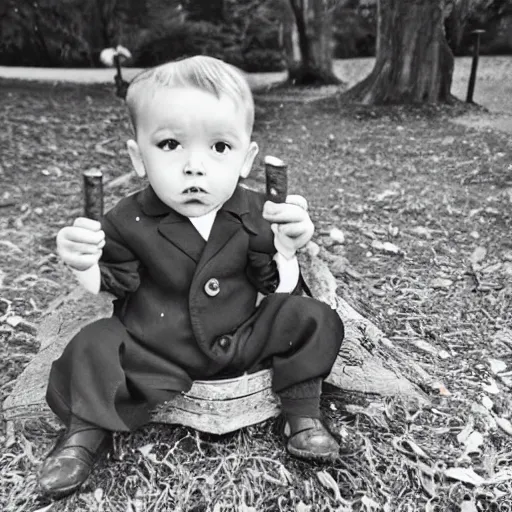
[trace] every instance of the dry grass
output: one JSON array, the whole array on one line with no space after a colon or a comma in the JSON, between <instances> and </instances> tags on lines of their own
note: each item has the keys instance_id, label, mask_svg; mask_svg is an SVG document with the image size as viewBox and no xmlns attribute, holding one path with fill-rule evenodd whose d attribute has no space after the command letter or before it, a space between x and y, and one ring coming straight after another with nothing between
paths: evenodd
<instances>
[{"instance_id":1,"label":"dry grass","mask_svg":"<svg viewBox=\"0 0 512 512\"><path fill-rule=\"evenodd\" d=\"M498 394L487 393L483 386L489 383L491 357L512 365L510 346L500 336L512 322L512 243L509 237L512 223L512 143L505 135L491 131L475 131L449 122L454 115L465 112L465 107L410 109L353 107L335 98L309 104L258 101L258 121L255 134L264 154L276 154L290 163L292 191L307 195L317 229L316 240L334 255L345 258L345 270L338 272L339 293L382 328L391 339L448 388L449 397L431 389L432 407L409 412L398 399L382 400L372 396L357 403L339 390L326 386L322 409L334 434L349 445L339 463L323 466L297 461L287 455L275 420L225 436L211 436L180 427L151 425L131 435L118 435L110 460L101 462L80 494L52 504L37 494L34 472L58 435L54 426L41 421L24 425L10 438L4 431L0 461L0 509L12 512L61 511L298 511L459 511L464 498L469 504L465 511L510 510L511 480L476 486L445 477L445 467L470 467L487 480L511 464L512 438L496 426L496 418L509 418L511 411L507 381L497 380ZM107 87L3 85L0 97L2 202L13 204L0 209L0 245L3 253L0 280L0 393L5 397L16 377L37 350L34 326L50 301L72 287L71 276L54 255L54 234L81 211L80 172L90 167L101 167L108 181L130 170L123 142L130 132L122 106ZM478 452L464 455L465 445L456 438L468 423L483 436ZM332 226L344 231L346 244L333 246L327 235ZM123 187L110 190L108 204L140 184L131 180ZM400 255L380 251L375 241L392 243L401 249ZM491 414L479 405L484 395L495 403ZM475 264L470 261L479 246L487 251ZM262 183L261 161L254 171L255 184ZM103 142L111 155L96 151L96 143ZM15 325L6 321L15 317L23 320ZM418 445L426 454L410 451Z\"/></svg>"}]
</instances>

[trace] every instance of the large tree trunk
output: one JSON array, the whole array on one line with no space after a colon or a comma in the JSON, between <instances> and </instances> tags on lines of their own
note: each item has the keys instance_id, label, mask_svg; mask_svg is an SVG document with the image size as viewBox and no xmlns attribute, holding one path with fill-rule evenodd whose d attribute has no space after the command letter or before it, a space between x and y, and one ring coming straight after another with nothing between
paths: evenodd
<instances>
[{"instance_id":1,"label":"large tree trunk","mask_svg":"<svg viewBox=\"0 0 512 512\"><path fill-rule=\"evenodd\" d=\"M346 93L347 99L365 104L408 103L433 103L450 101L452 97L450 93L454 62L453 55L447 43L444 30L445 0L379 0L377 51L375 67L369 76Z\"/></svg>"},{"instance_id":2,"label":"large tree trunk","mask_svg":"<svg viewBox=\"0 0 512 512\"><path fill-rule=\"evenodd\" d=\"M341 82L332 71L331 27L328 0L289 0L295 17L300 53L299 62L292 54L292 59L288 58L288 80L295 85L318 85L337 84Z\"/></svg>"},{"instance_id":3,"label":"large tree trunk","mask_svg":"<svg viewBox=\"0 0 512 512\"><path fill-rule=\"evenodd\" d=\"M447 0L446 17L444 24L447 42L454 54L458 51L460 46L471 8L471 0Z\"/></svg>"}]
</instances>

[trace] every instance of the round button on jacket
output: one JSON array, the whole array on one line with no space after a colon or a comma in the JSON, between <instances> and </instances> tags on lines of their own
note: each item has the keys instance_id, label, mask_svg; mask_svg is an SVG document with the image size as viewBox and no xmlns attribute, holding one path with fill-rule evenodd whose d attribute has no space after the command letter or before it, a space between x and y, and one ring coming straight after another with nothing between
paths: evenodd
<instances>
[{"instance_id":1,"label":"round button on jacket","mask_svg":"<svg viewBox=\"0 0 512 512\"><path fill-rule=\"evenodd\" d=\"M223 336L219 338L218 342L220 347L224 349L228 348L231 342L229 337L227 336Z\"/></svg>"},{"instance_id":2,"label":"round button on jacket","mask_svg":"<svg viewBox=\"0 0 512 512\"><path fill-rule=\"evenodd\" d=\"M204 289L206 294L212 297L213 297L219 294L220 290L220 285L218 280L214 278L210 278L206 283Z\"/></svg>"}]
</instances>

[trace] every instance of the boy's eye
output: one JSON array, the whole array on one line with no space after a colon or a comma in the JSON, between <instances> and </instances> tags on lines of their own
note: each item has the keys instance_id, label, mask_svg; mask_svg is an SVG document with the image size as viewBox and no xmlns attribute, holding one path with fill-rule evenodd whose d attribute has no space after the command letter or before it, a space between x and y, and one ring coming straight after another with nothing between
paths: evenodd
<instances>
[{"instance_id":1,"label":"boy's eye","mask_svg":"<svg viewBox=\"0 0 512 512\"><path fill-rule=\"evenodd\" d=\"M158 143L157 146L161 149L165 151L172 151L176 149L177 149L180 144L177 140L173 139L167 139Z\"/></svg>"},{"instance_id":2,"label":"boy's eye","mask_svg":"<svg viewBox=\"0 0 512 512\"><path fill-rule=\"evenodd\" d=\"M222 142L218 142L213 145L213 149L218 153L223 154L227 153L231 148L228 143Z\"/></svg>"}]
</instances>

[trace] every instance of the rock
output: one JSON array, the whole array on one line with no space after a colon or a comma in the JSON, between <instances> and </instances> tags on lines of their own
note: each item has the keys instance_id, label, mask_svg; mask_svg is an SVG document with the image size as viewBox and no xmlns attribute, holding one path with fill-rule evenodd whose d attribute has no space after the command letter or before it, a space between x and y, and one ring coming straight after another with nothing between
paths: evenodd
<instances>
[{"instance_id":1,"label":"rock","mask_svg":"<svg viewBox=\"0 0 512 512\"><path fill-rule=\"evenodd\" d=\"M435 278L430 284L431 288L438 289L447 289L451 287L453 283L454 282L450 279L444 278Z\"/></svg>"},{"instance_id":2,"label":"rock","mask_svg":"<svg viewBox=\"0 0 512 512\"><path fill-rule=\"evenodd\" d=\"M470 259L471 263L475 265L479 263L484 260L487 254L487 252L486 248L479 246L473 252L470 257Z\"/></svg>"},{"instance_id":3,"label":"rock","mask_svg":"<svg viewBox=\"0 0 512 512\"><path fill-rule=\"evenodd\" d=\"M491 370L491 371L494 375L498 375L497 374L505 371L507 367L507 365L504 361L496 359L490 358L489 357L489 362Z\"/></svg>"},{"instance_id":4,"label":"rock","mask_svg":"<svg viewBox=\"0 0 512 512\"><path fill-rule=\"evenodd\" d=\"M403 252L398 246L389 242L381 242L378 240L373 240L371 245L373 249L383 252L393 254L404 254L404 250Z\"/></svg>"},{"instance_id":5,"label":"rock","mask_svg":"<svg viewBox=\"0 0 512 512\"><path fill-rule=\"evenodd\" d=\"M489 383L490 384L482 383L482 388L488 393L494 394L498 394L501 392L500 391L494 379L491 378Z\"/></svg>"},{"instance_id":6,"label":"rock","mask_svg":"<svg viewBox=\"0 0 512 512\"><path fill-rule=\"evenodd\" d=\"M329 236L333 242L338 244L342 244L345 242L345 238L344 234L341 230L337 228L333 228L329 233Z\"/></svg>"},{"instance_id":7,"label":"rock","mask_svg":"<svg viewBox=\"0 0 512 512\"><path fill-rule=\"evenodd\" d=\"M512 425L510 421L506 419L501 417L497 417L496 420L497 425L505 432L509 435L512 436Z\"/></svg>"},{"instance_id":8,"label":"rock","mask_svg":"<svg viewBox=\"0 0 512 512\"><path fill-rule=\"evenodd\" d=\"M493 402L488 396L484 395L482 398L482 405L484 405L484 407L490 411L494 407L494 403Z\"/></svg>"},{"instance_id":9,"label":"rock","mask_svg":"<svg viewBox=\"0 0 512 512\"><path fill-rule=\"evenodd\" d=\"M512 347L512 330L507 328L504 328L494 334L492 338L493 342L500 342Z\"/></svg>"}]
</instances>

